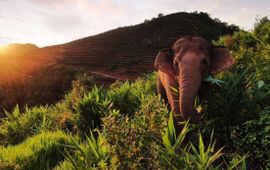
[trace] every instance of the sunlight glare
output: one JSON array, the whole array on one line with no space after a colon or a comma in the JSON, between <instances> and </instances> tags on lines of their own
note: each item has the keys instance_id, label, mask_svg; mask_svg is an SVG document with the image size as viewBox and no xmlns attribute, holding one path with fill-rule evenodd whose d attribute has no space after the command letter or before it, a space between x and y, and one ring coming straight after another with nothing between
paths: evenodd
<instances>
[{"instance_id":1,"label":"sunlight glare","mask_svg":"<svg viewBox=\"0 0 270 170\"><path fill-rule=\"evenodd\" d=\"M4 54L6 49L6 47L4 46L0 46L0 54Z\"/></svg>"}]
</instances>

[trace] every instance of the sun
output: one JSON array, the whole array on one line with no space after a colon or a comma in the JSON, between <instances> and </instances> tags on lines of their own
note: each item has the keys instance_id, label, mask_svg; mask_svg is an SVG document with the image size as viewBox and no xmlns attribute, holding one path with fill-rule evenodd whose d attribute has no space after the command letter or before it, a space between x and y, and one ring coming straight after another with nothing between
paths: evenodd
<instances>
[{"instance_id":1,"label":"sun","mask_svg":"<svg viewBox=\"0 0 270 170\"><path fill-rule=\"evenodd\" d=\"M0 55L5 53L6 49L6 46L0 46Z\"/></svg>"}]
</instances>

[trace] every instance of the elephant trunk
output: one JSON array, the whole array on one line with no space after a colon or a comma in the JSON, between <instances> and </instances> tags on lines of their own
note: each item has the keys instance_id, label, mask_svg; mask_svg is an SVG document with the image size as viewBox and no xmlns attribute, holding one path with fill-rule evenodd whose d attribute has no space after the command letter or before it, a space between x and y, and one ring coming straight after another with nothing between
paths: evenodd
<instances>
[{"instance_id":1,"label":"elephant trunk","mask_svg":"<svg viewBox=\"0 0 270 170\"><path fill-rule=\"evenodd\" d=\"M201 86L202 76L200 63L199 63L195 61L189 61L191 62L183 63L180 68L179 91L180 91L179 98L179 105L180 111L184 120L188 120L189 119L191 123L199 123L201 118L200 117L197 113L194 106L195 99L198 93L200 86Z\"/></svg>"}]
</instances>

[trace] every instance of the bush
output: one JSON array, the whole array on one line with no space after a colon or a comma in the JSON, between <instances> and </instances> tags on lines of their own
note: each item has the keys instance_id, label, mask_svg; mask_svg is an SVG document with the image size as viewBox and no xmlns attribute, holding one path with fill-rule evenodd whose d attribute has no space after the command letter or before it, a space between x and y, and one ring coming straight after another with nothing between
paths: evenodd
<instances>
[{"instance_id":1,"label":"bush","mask_svg":"<svg viewBox=\"0 0 270 170\"><path fill-rule=\"evenodd\" d=\"M124 84L119 87L114 88L108 91L108 97L113 103L113 108L120 110L120 111L122 114L126 114L133 115L134 112L139 109L140 103L140 96L134 94L134 90L129 82L125 82Z\"/></svg>"},{"instance_id":2,"label":"bush","mask_svg":"<svg viewBox=\"0 0 270 170\"><path fill-rule=\"evenodd\" d=\"M182 129L179 135L177 137L174 126L173 117L171 113L169 119L167 128L162 138L164 147L160 149L160 157L162 169L221 169L219 168L226 169L231 169L239 167L239 164L242 163L242 169L244 169L246 156L241 157L237 156L232 156L232 160L229 164L223 159L221 159L223 154L222 152L223 148L219 149L215 148L216 141L213 140L213 132L211 135L207 148L204 143L203 139L200 133L198 133L198 145L194 145L194 142L191 143L191 140L188 144L186 141L186 137L188 133L190 133L191 129L188 122L182 122Z\"/></svg>"},{"instance_id":3,"label":"bush","mask_svg":"<svg viewBox=\"0 0 270 170\"><path fill-rule=\"evenodd\" d=\"M121 114L126 114L131 116L137 111L140 109L141 102L143 97L146 95L151 95L155 94L156 90L156 75L157 74L153 73L140 78L138 78L135 82L131 83L127 81L121 84L122 83L116 82L119 84L114 84L110 87L112 87L108 92L108 97L113 103L113 108L119 110Z\"/></svg>"},{"instance_id":4,"label":"bush","mask_svg":"<svg viewBox=\"0 0 270 170\"><path fill-rule=\"evenodd\" d=\"M90 129L101 128L101 117L105 116L106 114L109 110L111 106L111 101L107 98L105 90L101 88L95 87L93 89L80 100L79 100L74 109L76 114L78 115L78 120L77 124L79 129L83 132L87 133Z\"/></svg>"},{"instance_id":5,"label":"bush","mask_svg":"<svg viewBox=\"0 0 270 170\"><path fill-rule=\"evenodd\" d=\"M98 135L97 140L92 132L90 132L90 136L86 136L86 141L82 142L83 141L78 141L78 139L74 138L73 139L70 145L65 146L69 150L67 151L66 149L66 161L58 168L61 169L67 169L65 168L72 169L109 169L111 162L111 157L109 154L110 147L107 143L105 138L103 134L102 135L99 131L97 133ZM70 152L73 151L73 152L71 156Z\"/></svg>"},{"instance_id":6,"label":"bush","mask_svg":"<svg viewBox=\"0 0 270 170\"><path fill-rule=\"evenodd\" d=\"M254 149L256 144L250 142L252 135L257 135L263 133L258 127L260 127L257 121L261 119L261 113L264 112L264 108L269 107L270 103L270 69L269 64L270 54L269 56L270 44L266 40L267 36L265 33L263 27L267 27L268 19L264 17L256 26L253 32L246 32L242 31L234 33L232 36L226 36L221 38L217 43L219 45L225 45L230 49L232 54L236 59L237 63L230 71L230 73L225 72L217 76L225 82L221 88L215 88L211 92L204 104L207 108L204 115L207 121L213 120L207 131L210 133L211 129L215 128L219 140L223 143L230 149L234 149L235 145L237 146L239 152L248 152L251 154L250 158L256 158L257 163L253 161L253 165L248 165L253 168L257 168L261 166L265 168L267 157L259 157L255 152L261 152L259 146L261 143L256 146L259 149ZM244 131L252 127L253 127L252 132L250 134ZM264 31L260 32L261 28ZM252 146L254 150L251 151ZM241 130L245 132L242 133Z\"/></svg>"},{"instance_id":7,"label":"bush","mask_svg":"<svg viewBox=\"0 0 270 170\"><path fill-rule=\"evenodd\" d=\"M255 23L254 32L254 33L258 38L264 42L269 44L270 42L270 19L269 21L268 17L264 17L260 19Z\"/></svg>"},{"instance_id":8,"label":"bush","mask_svg":"<svg viewBox=\"0 0 270 170\"><path fill-rule=\"evenodd\" d=\"M257 119L250 120L234 128L234 132L232 135L233 143L235 148L241 152L247 152L251 154L256 160L260 162L260 165L269 167L270 169L270 150L266 148L270 148L270 107L266 107L259 115Z\"/></svg>"},{"instance_id":9,"label":"bush","mask_svg":"<svg viewBox=\"0 0 270 170\"><path fill-rule=\"evenodd\" d=\"M1 119L2 122L0 126L0 134L1 138L0 142L2 145L13 144L17 144L21 142L27 138L39 133L43 131L47 131L52 130L54 126L53 123L53 115L50 114L50 108L48 107L38 107L30 108L26 107L25 109L25 113L21 113L19 108L17 105L11 113L5 111L6 117L6 118Z\"/></svg>"},{"instance_id":10,"label":"bush","mask_svg":"<svg viewBox=\"0 0 270 170\"><path fill-rule=\"evenodd\" d=\"M16 169L20 170L29 169L35 169L40 170L52 168L58 164L58 163L64 159L64 156L60 153L64 151L64 145L71 143L71 138L60 131L54 132L43 132L40 134L32 137L20 144L15 146L0 147L0 166L1 170L7 170Z\"/></svg>"},{"instance_id":11,"label":"bush","mask_svg":"<svg viewBox=\"0 0 270 170\"><path fill-rule=\"evenodd\" d=\"M135 113L133 117L125 116L119 114L115 116L111 115L104 118L104 132L109 144L111 145L111 155L113 155L115 163L121 169L156 169L159 165L158 154L158 150L161 139L161 131L165 128L168 111L163 103L155 96L149 96L142 100L141 110Z\"/></svg>"}]
</instances>

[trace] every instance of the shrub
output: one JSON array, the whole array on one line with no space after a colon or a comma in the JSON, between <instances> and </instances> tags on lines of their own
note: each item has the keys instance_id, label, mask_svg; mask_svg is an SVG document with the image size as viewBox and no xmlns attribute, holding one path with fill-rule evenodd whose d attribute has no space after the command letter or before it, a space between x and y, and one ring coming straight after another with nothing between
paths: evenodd
<instances>
[{"instance_id":1,"label":"shrub","mask_svg":"<svg viewBox=\"0 0 270 170\"><path fill-rule=\"evenodd\" d=\"M82 74L80 74L76 76L75 80L72 81L72 89L70 91L65 97L64 101L68 104L70 104L70 105L72 109L73 104L77 102L79 100L95 86L94 84L94 80L93 76L90 75L86 73Z\"/></svg>"},{"instance_id":2,"label":"shrub","mask_svg":"<svg viewBox=\"0 0 270 170\"><path fill-rule=\"evenodd\" d=\"M157 76L156 72L155 72L148 74L143 76L143 77L138 78L136 81L131 84L131 88L134 90L134 94L139 95L137 96L146 95L152 95L156 94L156 76Z\"/></svg>"},{"instance_id":3,"label":"shrub","mask_svg":"<svg viewBox=\"0 0 270 170\"><path fill-rule=\"evenodd\" d=\"M65 151L63 145L67 145L71 142L71 138L59 130L55 132L43 132L40 134L32 137L20 144L15 146L0 147L0 166L2 170L19 169L17 170L31 169L35 169L39 170L47 169L51 168L55 166L64 159L64 158L61 152Z\"/></svg>"},{"instance_id":4,"label":"shrub","mask_svg":"<svg viewBox=\"0 0 270 170\"><path fill-rule=\"evenodd\" d=\"M264 17L260 19L255 24L254 29L254 33L258 38L264 42L269 44L270 42L270 19L269 21L268 17Z\"/></svg>"},{"instance_id":5,"label":"shrub","mask_svg":"<svg viewBox=\"0 0 270 170\"><path fill-rule=\"evenodd\" d=\"M237 51L241 51L251 49L255 49L259 43L259 41L252 33L244 31L239 31L237 32L233 32L235 33L231 36L232 35L228 35L218 38L220 39L216 42L214 42L214 44L219 45L223 45L230 49L230 50Z\"/></svg>"},{"instance_id":6,"label":"shrub","mask_svg":"<svg viewBox=\"0 0 270 170\"><path fill-rule=\"evenodd\" d=\"M155 96L149 96L142 100L142 105L140 111L136 112L133 117L126 116L119 114L110 115L104 118L104 132L108 142L111 146L110 154L113 155L115 163L120 169L156 169L159 165L158 154L157 150L158 150L161 139L161 132L165 127L166 123L166 119L168 111L163 103Z\"/></svg>"},{"instance_id":7,"label":"shrub","mask_svg":"<svg viewBox=\"0 0 270 170\"><path fill-rule=\"evenodd\" d=\"M105 116L105 115L109 110L111 107L111 101L106 97L106 93L104 89L96 87L95 87L87 94L85 94L83 98L77 102L74 109L76 114L78 115L78 120L77 124L81 131L84 132L88 132L90 129L101 128L101 117Z\"/></svg>"},{"instance_id":8,"label":"shrub","mask_svg":"<svg viewBox=\"0 0 270 170\"><path fill-rule=\"evenodd\" d=\"M232 135L233 143L235 148L236 148L241 152L247 152L251 154L258 161L260 161L260 165L269 167L270 169L270 150L267 148L270 148L270 107L266 107L259 115L258 118L253 119L246 122L241 125L236 126Z\"/></svg>"},{"instance_id":9,"label":"shrub","mask_svg":"<svg viewBox=\"0 0 270 170\"><path fill-rule=\"evenodd\" d=\"M124 84L119 87L117 87L108 91L108 97L113 103L113 108L120 110L121 113L126 114L133 115L134 112L139 109L140 103L140 96L135 95L133 90L129 82L125 82Z\"/></svg>"},{"instance_id":10,"label":"shrub","mask_svg":"<svg viewBox=\"0 0 270 170\"><path fill-rule=\"evenodd\" d=\"M224 160L221 159L223 154L222 153L223 148L217 150L215 147L216 141L213 141L213 132L211 135L207 148L204 143L203 138L199 132L198 139L198 146L194 145L191 141L187 144L186 139L187 134L191 131L191 129L188 122L182 122L183 125L180 133L177 137L174 126L173 117L171 113L169 119L167 128L162 138L164 147L160 149L160 160L162 169L217 169L222 168L232 169L240 166L238 165L243 162L242 169L245 167L245 162L246 156L240 157L233 156L231 163L229 164ZM213 163L217 161L219 163Z\"/></svg>"},{"instance_id":11,"label":"shrub","mask_svg":"<svg viewBox=\"0 0 270 170\"><path fill-rule=\"evenodd\" d=\"M262 166L263 169L266 162L266 157L259 157L255 152L262 152L258 149L254 149L255 146L259 148L259 144L251 143L252 135L264 133L256 126L260 127L260 125L255 122L261 119L261 112L265 112L264 108L270 106L270 74L269 76L270 69L269 64L270 54L269 56L270 45L267 40L268 36L265 28L268 27L269 20L266 17L257 23L253 32L246 32L242 31L234 33L232 36L226 36L221 38L217 44L222 45L226 45L231 51L232 55L236 58L237 62L235 66L230 71L230 73L226 72L220 75L219 78L226 82L221 88L216 88L210 92L211 94L206 101L207 108L204 115L206 120L214 120L208 131L208 132L215 128L219 139L231 149L237 146L239 152L245 152L249 151L251 155L249 159L256 158L256 162L264 162L260 164L253 161L253 165L248 165L252 167ZM245 132L248 129L252 126L253 128L251 133ZM254 150L250 149L253 147Z\"/></svg>"},{"instance_id":12,"label":"shrub","mask_svg":"<svg viewBox=\"0 0 270 170\"><path fill-rule=\"evenodd\" d=\"M62 162L58 165L56 167L55 166L53 170L74 170L74 168L70 162L68 161L64 161Z\"/></svg>"},{"instance_id":13,"label":"shrub","mask_svg":"<svg viewBox=\"0 0 270 170\"><path fill-rule=\"evenodd\" d=\"M1 118L2 122L0 126L0 134L1 138L0 142L2 145L13 144L17 144L21 142L26 139L26 138L39 133L43 131L47 131L53 129L53 115L50 114L50 108L48 107L38 107L30 108L26 107L25 109L25 113L21 113L19 108L17 105L11 113L5 112L6 116L7 117L2 119Z\"/></svg>"},{"instance_id":14,"label":"shrub","mask_svg":"<svg viewBox=\"0 0 270 170\"><path fill-rule=\"evenodd\" d=\"M98 135L97 140L92 132L90 132L90 136L86 136L86 141L82 142L83 141L79 141L75 138L74 137L72 141L69 146L68 144L66 147L66 159L66 163L61 165L62 170L63 169L67 168L74 169L109 169L111 161L111 157L109 154L110 147L107 143L105 138L102 133L98 131L97 133ZM73 152L71 156L70 152L73 151Z\"/></svg>"},{"instance_id":15,"label":"shrub","mask_svg":"<svg viewBox=\"0 0 270 170\"><path fill-rule=\"evenodd\" d=\"M146 95L151 95L155 93L156 89L156 77L155 73L153 73L140 78L138 78L135 82L131 83L127 81L121 84L122 83L117 82L117 84L114 84L110 87L112 87L108 92L108 97L113 103L113 108L114 108L120 111L120 113L125 114L132 115L137 111L140 109L141 102L142 98Z\"/></svg>"}]
</instances>

